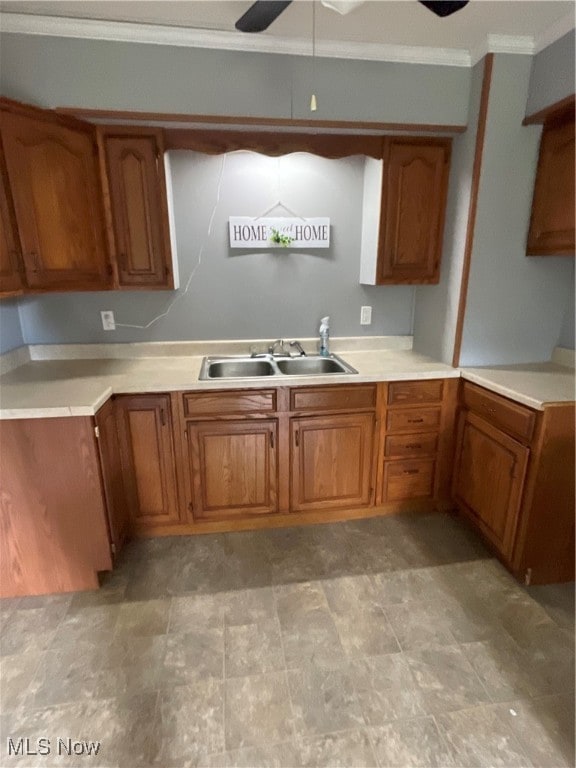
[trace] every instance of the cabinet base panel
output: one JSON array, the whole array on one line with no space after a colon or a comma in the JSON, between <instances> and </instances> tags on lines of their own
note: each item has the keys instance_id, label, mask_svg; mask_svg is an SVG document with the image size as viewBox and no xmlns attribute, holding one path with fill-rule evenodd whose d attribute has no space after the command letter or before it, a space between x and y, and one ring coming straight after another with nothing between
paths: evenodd
<instances>
[{"instance_id":1,"label":"cabinet base panel","mask_svg":"<svg viewBox=\"0 0 576 768\"><path fill-rule=\"evenodd\" d=\"M149 537L204 534L276 528L337 522L395 514L405 512L419 512L423 513L452 510L453 505L448 506L446 502L437 502L431 499L414 500L390 503L377 506L332 510L316 510L301 512L280 513L235 519L200 521L167 526L135 528L132 532L133 537Z\"/></svg>"},{"instance_id":2,"label":"cabinet base panel","mask_svg":"<svg viewBox=\"0 0 576 768\"><path fill-rule=\"evenodd\" d=\"M512 563L483 532L476 523L473 514L464 508L457 505L452 507L459 518L467 523L482 540L486 547L520 583L533 586L575 581L575 571L573 557L565 561L558 560L545 564L534 565L533 567L524 566L515 568Z\"/></svg>"}]
</instances>

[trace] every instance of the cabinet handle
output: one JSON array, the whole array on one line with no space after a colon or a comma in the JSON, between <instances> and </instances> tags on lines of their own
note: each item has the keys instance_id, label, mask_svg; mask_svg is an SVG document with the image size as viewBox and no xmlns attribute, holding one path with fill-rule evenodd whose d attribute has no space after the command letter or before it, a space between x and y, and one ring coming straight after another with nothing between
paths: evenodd
<instances>
[{"instance_id":1,"label":"cabinet handle","mask_svg":"<svg viewBox=\"0 0 576 768\"><path fill-rule=\"evenodd\" d=\"M299 432L297 429L295 432L295 446L298 447L299 447Z\"/></svg>"},{"instance_id":2,"label":"cabinet handle","mask_svg":"<svg viewBox=\"0 0 576 768\"><path fill-rule=\"evenodd\" d=\"M420 419L408 419L408 423L421 423L425 420L422 418L418 418Z\"/></svg>"},{"instance_id":3,"label":"cabinet handle","mask_svg":"<svg viewBox=\"0 0 576 768\"><path fill-rule=\"evenodd\" d=\"M406 448L409 449L415 449L413 450L419 449L422 447L421 444L406 444Z\"/></svg>"},{"instance_id":4,"label":"cabinet handle","mask_svg":"<svg viewBox=\"0 0 576 768\"><path fill-rule=\"evenodd\" d=\"M160 409L160 415L162 427L166 425L166 422L165 409L163 408Z\"/></svg>"},{"instance_id":5,"label":"cabinet handle","mask_svg":"<svg viewBox=\"0 0 576 768\"><path fill-rule=\"evenodd\" d=\"M272 430L270 433L270 446L273 450L275 441L274 440L274 433Z\"/></svg>"},{"instance_id":6,"label":"cabinet handle","mask_svg":"<svg viewBox=\"0 0 576 768\"><path fill-rule=\"evenodd\" d=\"M418 474L420 470L416 469L412 469L410 470L405 470L404 469L403 474L411 475Z\"/></svg>"}]
</instances>

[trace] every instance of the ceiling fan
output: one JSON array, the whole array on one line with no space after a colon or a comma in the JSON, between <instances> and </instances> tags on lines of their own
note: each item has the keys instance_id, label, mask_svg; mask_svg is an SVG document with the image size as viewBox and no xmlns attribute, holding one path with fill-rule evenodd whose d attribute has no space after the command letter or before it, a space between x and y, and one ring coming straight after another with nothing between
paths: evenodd
<instances>
[{"instance_id":1,"label":"ceiling fan","mask_svg":"<svg viewBox=\"0 0 576 768\"><path fill-rule=\"evenodd\" d=\"M265 31L292 2L292 0L256 0L235 24L237 30L250 33ZM442 19L458 11L467 5L470 0L417 0L424 6ZM321 0L322 5L344 14L363 4L363 0L359 1L351 0Z\"/></svg>"}]
</instances>

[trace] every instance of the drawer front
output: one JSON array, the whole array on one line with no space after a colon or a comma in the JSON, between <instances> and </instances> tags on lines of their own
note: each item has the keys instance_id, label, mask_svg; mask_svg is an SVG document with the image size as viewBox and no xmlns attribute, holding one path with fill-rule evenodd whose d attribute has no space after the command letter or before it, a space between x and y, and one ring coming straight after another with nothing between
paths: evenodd
<instances>
[{"instance_id":1,"label":"drawer front","mask_svg":"<svg viewBox=\"0 0 576 768\"><path fill-rule=\"evenodd\" d=\"M388 405L394 405L428 403L441 402L443 393L443 380L432 380L430 381L413 381L397 382L391 383L388 387Z\"/></svg>"},{"instance_id":2,"label":"drawer front","mask_svg":"<svg viewBox=\"0 0 576 768\"><path fill-rule=\"evenodd\" d=\"M290 392L290 403L292 411L308 411L313 412L333 410L343 410L374 409L376 404L376 385L361 385L347 386L343 385L335 387L311 387L293 388Z\"/></svg>"},{"instance_id":3,"label":"drawer front","mask_svg":"<svg viewBox=\"0 0 576 768\"><path fill-rule=\"evenodd\" d=\"M416 408L407 409L389 410L387 414L387 418L386 423L388 432L416 432L429 430L438 428L440 424L441 412L440 408L428 408L424 409Z\"/></svg>"},{"instance_id":4,"label":"drawer front","mask_svg":"<svg viewBox=\"0 0 576 768\"><path fill-rule=\"evenodd\" d=\"M438 435L435 433L426 433L424 434L394 435L387 436L385 442L385 456L388 458L392 457L397 458L406 458L430 455L435 455L437 450L438 442Z\"/></svg>"},{"instance_id":5,"label":"drawer front","mask_svg":"<svg viewBox=\"0 0 576 768\"><path fill-rule=\"evenodd\" d=\"M431 497L433 493L435 461L431 459L419 459L421 460L391 461L386 461L384 465L384 486L383 501L399 501L420 498Z\"/></svg>"},{"instance_id":6,"label":"drawer front","mask_svg":"<svg viewBox=\"0 0 576 768\"><path fill-rule=\"evenodd\" d=\"M536 413L530 409L474 385L466 383L463 389L463 401L466 407L482 416L491 423L500 427L506 432L526 442L531 440L534 430L536 418Z\"/></svg>"},{"instance_id":7,"label":"drawer front","mask_svg":"<svg viewBox=\"0 0 576 768\"><path fill-rule=\"evenodd\" d=\"M232 414L267 413L276 411L276 390L249 390L239 391L235 390L212 392L186 393L183 396L184 413L186 418L195 418L201 416L219 416Z\"/></svg>"}]
</instances>

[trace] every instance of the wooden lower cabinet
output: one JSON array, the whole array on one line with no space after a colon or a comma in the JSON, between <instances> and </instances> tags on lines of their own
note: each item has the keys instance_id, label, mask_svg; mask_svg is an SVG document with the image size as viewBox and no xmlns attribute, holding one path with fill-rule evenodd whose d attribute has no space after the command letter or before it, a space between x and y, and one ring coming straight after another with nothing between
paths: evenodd
<instances>
[{"instance_id":1,"label":"wooden lower cabinet","mask_svg":"<svg viewBox=\"0 0 576 768\"><path fill-rule=\"evenodd\" d=\"M358 414L297 418L291 420L291 510L298 511L313 509L366 506L371 503L373 494L372 481L372 462L375 419L374 414Z\"/></svg>"},{"instance_id":2,"label":"wooden lower cabinet","mask_svg":"<svg viewBox=\"0 0 576 768\"><path fill-rule=\"evenodd\" d=\"M277 463L278 429L276 420L239 420L232 421L212 421L186 424L187 458L192 485L192 506L194 519L212 519L269 514L277 511Z\"/></svg>"},{"instance_id":3,"label":"wooden lower cabinet","mask_svg":"<svg viewBox=\"0 0 576 768\"><path fill-rule=\"evenodd\" d=\"M95 417L99 451L108 518L111 544L113 553L119 553L129 534L129 523L125 501L125 486L122 468L122 460L119 442L115 400L109 400L98 412Z\"/></svg>"},{"instance_id":4,"label":"wooden lower cabinet","mask_svg":"<svg viewBox=\"0 0 576 768\"><path fill-rule=\"evenodd\" d=\"M109 570L112 564L98 452L92 419L88 417L60 417L52 418L0 420L0 475L2 479L0 498L0 597L47 594L98 588L98 571Z\"/></svg>"},{"instance_id":5,"label":"wooden lower cabinet","mask_svg":"<svg viewBox=\"0 0 576 768\"><path fill-rule=\"evenodd\" d=\"M529 456L529 449L516 441L475 414L465 411L460 416L458 428L453 491L455 500L467 508L486 537L507 557L511 557Z\"/></svg>"},{"instance_id":6,"label":"wooden lower cabinet","mask_svg":"<svg viewBox=\"0 0 576 768\"><path fill-rule=\"evenodd\" d=\"M180 523L180 514L177 488L176 467L170 395L155 395L121 396L116 399L121 462L125 491L126 506L130 530L134 532L144 531L148 528Z\"/></svg>"},{"instance_id":7,"label":"wooden lower cabinet","mask_svg":"<svg viewBox=\"0 0 576 768\"><path fill-rule=\"evenodd\" d=\"M536 411L466 381L462 386L452 487L454 500L461 511L515 576L527 584L549 583L574 580L575 558L575 403L545 404L543 410Z\"/></svg>"}]
</instances>

